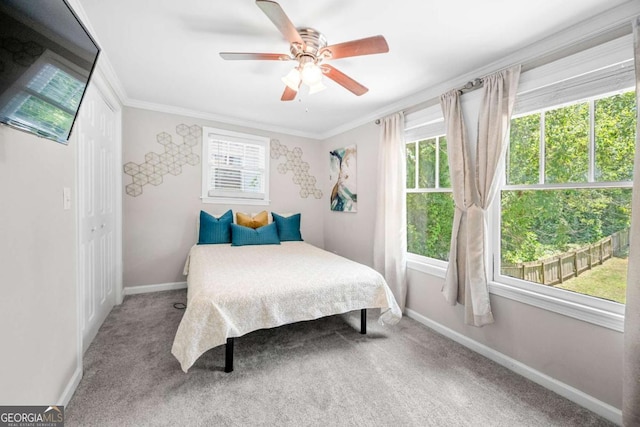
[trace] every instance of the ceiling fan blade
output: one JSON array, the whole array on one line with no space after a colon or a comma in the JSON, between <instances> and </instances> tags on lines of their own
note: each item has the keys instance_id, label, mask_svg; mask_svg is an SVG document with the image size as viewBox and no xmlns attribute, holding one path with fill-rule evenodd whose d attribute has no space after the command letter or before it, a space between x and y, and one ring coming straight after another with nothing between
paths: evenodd
<instances>
[{"instance_id":1,"label":"ceiling fan blade","mask_svg":"<svg viewBox=\"0 0 640 427\"><path fill-rule=\"evenodd\" d=\"M343 73L330 65L326 64L321 66L324 75L331 79L356 95L360 96L368 92L368 88L367 88Z\"/></svg>"},{"instance_id":2,"label":"ceiling fan blade","mask_svg":"<svg viewBox=\"0 0 640 427\"><path fill-rule=\"evenodd\" d=\"M284 61L293 59L288 55L284 54L266 53L252 53L230 52L220 52L221 57L226 60L280 60Z\"/></svg>"},{"instance_id":3,"label":"ceiling fan blade","mask_svg":"<svg viewBox=\"0 0 640 427\"><path fill-rule=\"evenodd\" d=\"M305 44L296 28L289 19L282 8L277 2L266 0L256 0L256 3L267 16L290 43L299 43L304 49Z\"/></svg>"},{"instance_id":4,"label":"ceiling fan blade","mask_svg":"<svg viewBox=\"0 0 640 427\"><path fill-rule=\"evenodd\" d=\"M345 42L325 47L318 53L331 52L330 58L333 59L374 54L385 53L389 51L388 45L384 37L380 35L371 37Z\"/></svg>"},{"instance_id":5,"label":"ceiling fan blade","mask_svg":"<svg viewBox=\"0 0 640 427\"><path fill-rule=\"evenodd\" d=\"M285 86L285 89L282 95L281 100L282 101L290 101L294 100L298 92L294 90L289 87L290 86Z\"/></svg>"}]
</instances>

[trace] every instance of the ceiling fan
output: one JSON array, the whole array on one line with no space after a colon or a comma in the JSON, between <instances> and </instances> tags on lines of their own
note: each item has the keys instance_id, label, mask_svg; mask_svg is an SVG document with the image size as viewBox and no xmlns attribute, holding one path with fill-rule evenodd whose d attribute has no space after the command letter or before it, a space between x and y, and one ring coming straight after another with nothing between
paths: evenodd
<instances>
[{"instance_id":1,"label":"ceiling fan","mask_svg":"<svg viewBox=\"0 0 640 427\"><path fill-rule=\"evenodd\" d=\"M282 80L287 85L280 100L289 101L294 100L302 83L306 83L310 87L309 93L313 94L326 88L322 83L323 74L359 97L369 90L364 86L325 62L326 60L382 53L390 51L385 38L381 35L350 41L328 46L325 36L312 28L296 28L289 19L282 8L277 2L268 0L256 0L256 3L290 43L290 54L262 53L221 52L220 56L226 60L255 60L298 61L297 65Z\"/></svg>"}]
</instances>

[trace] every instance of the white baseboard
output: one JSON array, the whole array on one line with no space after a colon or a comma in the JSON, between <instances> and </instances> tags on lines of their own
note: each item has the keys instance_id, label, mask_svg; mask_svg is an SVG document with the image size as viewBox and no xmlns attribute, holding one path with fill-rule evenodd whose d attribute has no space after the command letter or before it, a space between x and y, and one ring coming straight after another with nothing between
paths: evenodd
<instances>
[{"instance_id":1,"label":"white baseboard","mask_svg":"<svg viewBox=\"0 0 640 427\"><path fill-rule=\"evenodd\" d=\"M172 290L183 289L187 288L187 282L174 282L172 283L155 284L126 287L123 290L123 295L129 295L153 292ZM80 382L82 378L83 374L81 363L76 369L64 390L58 400L58 405L67 406ZM81 350L79 353L79 357L83 356Z\"/></svg>"},{"instance_id":2,"label":"white baseboard","mask_svg":"<svg viewBox=\"0 0 640 427\"><path fill-rule=\"evenodd\" d=\"M622 415L621 410L597 399L569 385L555 379L520 362L493 349L430 319L406 307L405 313L408 317L413 319L441 334L528 379L570 400L618 425L622 425Z\"/></svg>"},{"instance_id":3,"label":"white baseboard","mask_svg":"<svg viewBox=\"0 0 640 427\"><path fill-rule=\"evenodd\" d=\"M67 385L61 395L59 399L57 404L66 407L71 399L82 378L83 371L81 367L77 367Z\"/></svg>"},{"instance_id":4,"label":"white baseboard","mask_svg":"<svg viewBox=\"0 0 640 427\"><path fill-rule=\"evenodd\" d=\"M187 282L172 282L170 283L154 284L134 286L128 287L124 287L123 292L124 295L130 295L171 290L186 289L187 287Z\"/></svg>"}]
</instances>

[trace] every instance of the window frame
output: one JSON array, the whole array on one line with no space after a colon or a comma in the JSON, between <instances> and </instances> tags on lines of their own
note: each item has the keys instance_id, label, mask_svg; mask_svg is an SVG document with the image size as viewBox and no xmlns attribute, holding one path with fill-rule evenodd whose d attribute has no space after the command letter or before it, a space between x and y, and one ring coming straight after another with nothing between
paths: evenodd
<instances>
[{"instance_id":1,"label":"window frame","mask_svg":"<svg viewBox=\"0 0 640 427\"><path fill-rule=\"evenodd\" d=\"M203 203L249 205L270 205L269 195L270 157L270 138L257 135L231 131L223 129L203 126L202 131L202 153L201 186L201 199ZM242 143L252 145L258 145L264 147L264 171L263 175L264 183L264 194L260 197L239 197L236 193L229 196L213 196L209 195L210 190L209 185L210 181L209 144L209 134L213 134L225 137L229 137Z\"/></svg>"},{"instance_id":2,"label":"window frame","mask_svg":"<svg viewBox=\"0 0 640 427\"><path fill-rule=\"evenodd\" d=\"M418 193L452 193L452 188L448 187L440 187L440 149L439 142L441 137L446 137L444 121L441 111L440 106L436 105L428 109L417 112L414 119L410 116L406 118L405 138L405 159L406 157L406 146L413 143L415 144L416 156L416 167L415 186L411 189L405 187L405 194ZM436 138L435 181L435 186L432 188L419 188L419 151L418 146L419 142ZM410 252L407 249L407 260L408 266L416 270L443 277L448 265L448 261L444 261L436 258ZM427 121L425 124L421 123L421 119Z\"/></svg>"},{"instance_id":3,"label":"window frame","mask_svg":"<svg viewBox=\"0 0 640 427\"><path fill-rule=\"evenodd\" d=\"M595 181L595 153L596 145L594 129L595 125L594 108L595 101L634 90L633 87L601 94L584 99L552 106L540 110L521 113L513 116L512 120L521 117L538 113L542 114L540 122L541 131L539 157L539 180L537 184L506 184L506 172L502 178L502 182L495 199L489 211L492 226L489 234L491 238L491 252L493 259L493 279L490 285L490 292L534 305L541 306L551 311L577 318L619 331L623 331L625 305L614 301L544 285L501 274L501 212L502 208L500 195L502 191L535 190L539 191L550 190L598 189L617 188L628 189L633 187L633 181ZM546 169L545 158L544 113L561 107L589 102L589 112L588 173L587 182L559 183L544 183ZM514 292L517 288L522 292ZM505 169L508 160L505 159Z\"/></svg>"}]
</instances>

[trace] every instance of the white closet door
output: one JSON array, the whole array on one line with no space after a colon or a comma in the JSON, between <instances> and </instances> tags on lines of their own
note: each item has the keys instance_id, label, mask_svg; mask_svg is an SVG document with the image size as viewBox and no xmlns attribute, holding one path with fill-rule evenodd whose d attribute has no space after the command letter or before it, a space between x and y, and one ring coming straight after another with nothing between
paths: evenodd
<instances>
[{"instance_id":1,"label":"white closet door","mask_svg":"<svg viewBox=\"0 0 640 427\"><path fill-rule=\"evenodd\" d=\"M77 123L78 141L78 218L80 227L79 246L79 278L83 296L82 334L83 338L83 351L86 351L115 302L116 267L115 222L115 177L116 113L112 110L95 87L90 85L85 96Z\"/></svg>"}]
</instances>

